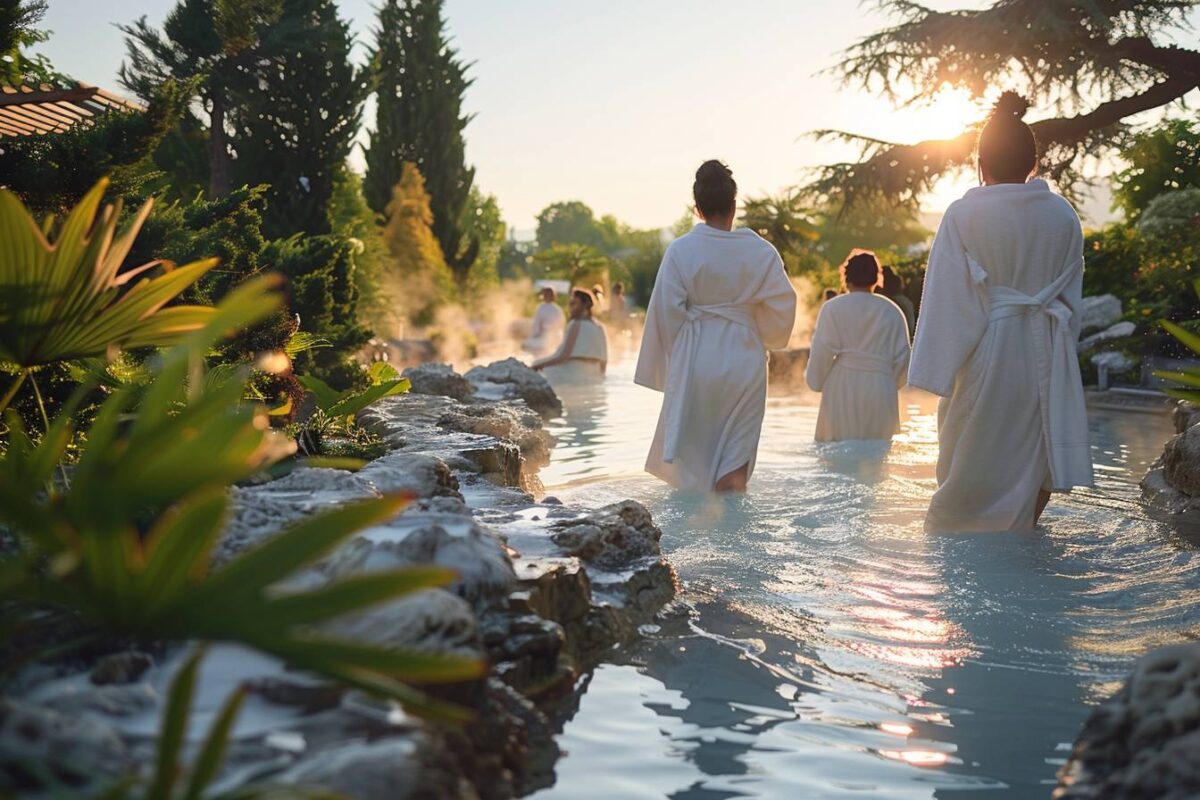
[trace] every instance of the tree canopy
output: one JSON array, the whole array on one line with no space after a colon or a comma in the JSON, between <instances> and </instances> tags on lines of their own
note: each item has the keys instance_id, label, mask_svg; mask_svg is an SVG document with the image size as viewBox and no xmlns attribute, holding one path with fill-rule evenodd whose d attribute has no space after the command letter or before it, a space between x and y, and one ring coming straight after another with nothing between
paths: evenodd
<instances>
[{"instance_id":1,"label":"tree canopy","mask_svg":"<svg viewBox=\"0 0 1200 800\"><path fill-rule=\"evenodd\" d=\"M1059 114L1031 123L1043 150L1041 168L1069 194L1087 183L1083 168L1088 158L1109 154L1128 142L1128 117L1178 101L1200 85L1200 50L1170 44L1170 34L1187 29L1187 13L1200 4L1197 0L1108 0L1099 3L1074 0L999 0L981 10L936 11L911 0L879 0L878 5L898 22L855 43L832 70L844 84L880 91L893 102L903 105L918 104L945 89L966 89L975 97L989 96L1002 88L1018 88L1037 106ZM970 165L979 125L967 123L956 138L903 144L829 130L815 131L816 138L845 140L861 145L861 160L820 166L805 189L806 193L850 206L870 194L913 207L941 176Z\"/></svg>"},{"instance_id":2,"label":"tree canopy","mask_svg":"<svg viewBox=\"0 0 1200 800\"><path fill-rule=\"evenodd\" d=\"M468 221L464 219L470 203L475 170L466 165L463 131L472 117L461 112L462 97L472 81L465 75L469 66L460 60L446 33L441 0L385 0L379 11L376 45L371 58L377 95L376 128L365 151L367 169L363 186L368 203L379 213L386 214L394 186L401 180L404 162L413 162L424 177L433 216L433 231L459 284L465 283L479 252L480 242L470 234Z\"/></svg>"}]
</instances>

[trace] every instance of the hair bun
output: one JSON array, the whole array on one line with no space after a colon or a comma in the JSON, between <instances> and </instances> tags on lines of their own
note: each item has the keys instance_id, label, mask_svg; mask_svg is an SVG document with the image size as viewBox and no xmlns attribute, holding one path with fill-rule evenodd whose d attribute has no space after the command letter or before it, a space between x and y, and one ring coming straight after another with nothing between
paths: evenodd
<instances>
[{"instance_id":1,"label":"hair bun","mask_svg":"<svg viewBox=\"0 0 1200 800\"><path fill-rule=\"evenodd\" d=\"M722 182L732 180L732 172L725 164L718 160L713 159L705 162L698 168L695 177L696 181L705 183L714 182Z\"/></svg>"},{"instance_id":2,"label":"hair bun","mask_svg":"<svg viewBox=\"0 0 1200 800\"><path fill-rule=\"evenodd\" d=\"M994 118L999 117L1005 117L1021 121L1030 106L1029 101L1014 91L1009 90L1002 93L994 105L991 116Z\"/></svg>"}]
</instances>

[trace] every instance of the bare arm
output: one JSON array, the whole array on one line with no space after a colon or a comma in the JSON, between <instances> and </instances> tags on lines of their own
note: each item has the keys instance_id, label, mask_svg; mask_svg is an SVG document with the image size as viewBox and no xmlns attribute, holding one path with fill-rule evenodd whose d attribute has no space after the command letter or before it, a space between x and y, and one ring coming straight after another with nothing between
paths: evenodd
<instances>
[{"instance_id":1,"label":"bare arm","mask_svg":"<svg viewBox=\"0 0 1200 800\"><path fill-rule=\"evenodd\" d=\"M538 370L548 366L552 366L564 363L572 357L574 346L578 336L580 324L578 321L572 321L568 326L566 336L563 342L555 353L548 357L534 362L533 369Z\"/></svg>"}]
</instances>

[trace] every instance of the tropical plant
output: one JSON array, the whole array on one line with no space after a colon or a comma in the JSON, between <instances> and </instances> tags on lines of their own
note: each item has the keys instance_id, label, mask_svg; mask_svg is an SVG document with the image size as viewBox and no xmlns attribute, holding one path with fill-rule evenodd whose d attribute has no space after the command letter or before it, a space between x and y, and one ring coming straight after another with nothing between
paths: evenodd
<instances>
[{"instance_id":1,"label":"tropical plant","mask_svg":"<svg viewBox=\"0 0 1200 800\"><path fill-rule=\"evenodd\" d=\"M1121 151L1121 159L1127 166L1114 176L1113 185L1114 208L1120 209L1128 220L1136 220L1158 195L1189 187L1200 187L1200 126L1194 120L1186 118L1166 119L1159 124L1134 136L1130 145Z\"/></svg>"},{"instance_id":2,"label":"tropical plant","mask_svg":"<svg viewBox=\"0 0 1200 800\"><path fill-rule=\"evenodd\" d=\"M1166 390L1170 396L1200 404L1200 367L1186 366L1179 370L1167 371L1155 371L1155 376L1178 384L1183 388L1170 388ZM1162 320L1159 324L1196 356L1200 358L1200 334L1168 320ZM1200 298L1200 277L1193 285L1198 298ZM1193 325L1200 328L1200 320L1196 320Z\"/></svg>"},{"instance_id":3,"label":"tropical plant","mask_svg":"<svg viewBox=\"0 0 1200 800\"><path fill-rule=\"evenodd\" d=\"M410 380L401 377L396 369L386 362L373 362L366 372L370 384L364 389L352 389L339 392L319 379L309 376L298 376L297 379L312 395L316 408L310 417L295 428L294 434L301 452L307 455L340 456L377 456L384 445L379 438L356 424L355 420L357 413L378 400L407 392L411 387Z\"/></svg>"},{"instance_id":4,"label":"tropical plant","mask_svg":"<svg viewBox=\"0 0 1200 800\"><path fill-rule=\"evenodd\" d=\"M355 576L306 592L280 588L294 574L364 527L391 518L408 500L392 495L348 505L302 521L213 569L212 560L223 529L229 485L258 473L295 450L293 444L267 427L263 407L242 402L243 380L204 380L203 357L223 334L269 315L280 303L270 276L251 281L229 294L206 326L166 353L130 420L132 392L127 386L110 394L87 430L78 460L62 478L55 477L73 433L69 406L35 444L14 413L9 413L10 443L0 460L0 522L15 540L15 553L0 563L0 599L9 611L22 607L40 615L41 625L52 623L45 610L86 625L86 643L117 636L153 641L236 641L347 685L395 698L417 709L453 713L402 682L460 681L480 674L481 665L473 660L384 648L336 638L318 631L320 623L423 588L446 584L454 575L441 567L417 567Z\"/></svg>"},{"instance_id":5,"label":"tropical plant","mask_svg":"<svg viewBox=\"0 0 1200 800\"><path fill-rule=\"evenodd\" d=\"M375 47L371 55L377 101L376 128L365 151L366 171L364 182L365 198L375 211L386 216L394 188L401 179L404 162L415 163L425 179L433 216L432 230L458 284L464 286L481 247L466 216L476 171L466 164L463 131L472 118L461 111L463 95L472 82L466 75L468 69L452 46L444 27L443 0L385 0L379 8Z\"/></svg>"},{"instance_id":6,"label":"tropical plant","mask_svg":"<svg viewBox=\"0 0 1200 800\"><path fill-rule=\"evenodd\" d=\"M182 305L164 307L216 265L216 258L197 261L177 268L169 262L152 261L132 269L121 268L151 207L149 200L126 226L118 232L121 203L99 207L108 182L102 178L58 226L52 221L40 228L22 202L9 191L0 190L0 362L10 364L17 376L0 398L0 411L6 409L27 378L42 404L34 374L36 368L73 359L108 355L115 349L169 345L204 326L215 312L209 307ZM146 273L161 266L163 273L150 279Z\"/></svg>"},{"instance_id":7,"label":"tropical plant","mask_svg":"<svg viewBox=\"0 0 1200 800\"><path fill-rule=\"evenodd\" d=\"M782 252L794 252L808 246L819 237L814 216L801 197L793 192L777 195L745 199L740 224L752 229Z\"/></svg>"},{"instance_id":8,"label":"tropical plant","mask_svg":"<svg viewBox=\"0 0 1200 800\"><path fill-rule=\"evenodd\" d=\"M218 774L236 719L247 692L241 686L231 694L214 719L193 763L186 769L183 764L187 728L196 689L199 666L207 650L201 645L189 655L173 679L169 690L152 772L143 779L133 776L122 779L101 794L102 800L266 800L270 798L306 798L310 800L343 800L342 796L327 791L298 786L279 787L259 784L242 785L230 791L213 794L210 789Z\"/></svg>"},{"instance_id":9,"label":"tropical plant","mask_svg":"<svg viewBox=\"0 0 1200 800\"><path fill-rule=\"evenodd\" d=\"M1130 117L1181 101L1200 84L1200 49L1174 44L1175 33L1189 30L1189 13L1198 6L1196 0L1114 0L1102 3L1073 0L995 0L983 8L936 10L913 0L879 0L877 5L897 21L853 44L833 70L845 83L883 92L892 102L907 105L930 101L945 89L960 89L979 99L999 86L1021 88L1037 105L1063 114L1031 123L1043 150L1042 169L1066 190L1084 183L1083 168L1090 160L1110 154L1127 143ZM964 120L964 131L954 138L903 144L836 131L818 131L817 136L844 139L862 146L859 161L826 165L818 168L805 191L812 196L850 205L873 195L915 207L940 178L970 165L979 124Z\"/></svg>"},{"instance_id":10,"label":"tropical plant","mask_svg":"<svg viewBox=\"0 0 1200 800\"><path fill-rule=\"evenodd\" d=\"M613 261L592 246L578 244L558 244L534 254L531 275L540 278L555 278L569 281L574 286L589 286L606 281Z\"/></svg>"}]
</instances>

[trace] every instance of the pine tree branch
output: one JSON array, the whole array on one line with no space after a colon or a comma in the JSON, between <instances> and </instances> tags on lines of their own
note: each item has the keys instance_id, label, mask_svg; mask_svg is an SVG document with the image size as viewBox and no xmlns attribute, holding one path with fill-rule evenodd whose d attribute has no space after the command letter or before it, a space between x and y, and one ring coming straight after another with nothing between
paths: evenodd
<instances>
[{"instance_id":1,"label":"pine tree branch","mask_svg":"<svg viewBox=\"0 0 1200 800\"><path fill-rule=\"evenodd\" d=\"M804 195L818 202L841 203L848 207L871 197L881 197L897 205L916 207L920 199L942 176L971 163L979 127L975 125L954 138L924 141L910 145L893 143L836 131L818 131L811 135L819 139L837 138L862 144L862 160L856 163L844 162L816 168L812 181L801 189ZM1163 106L1180 99L1200 85L1195 77L1176 77L1156 84L1141 92L1106 102L1084 114L1043 120L1031 124L1043 152L1043 171L1063 183L1063 188L1069 192L1082 180L1072 167L1081 156L1096 152L1122 133L1122 120L1135 114Z\"/></svg>"}]
</instances>

